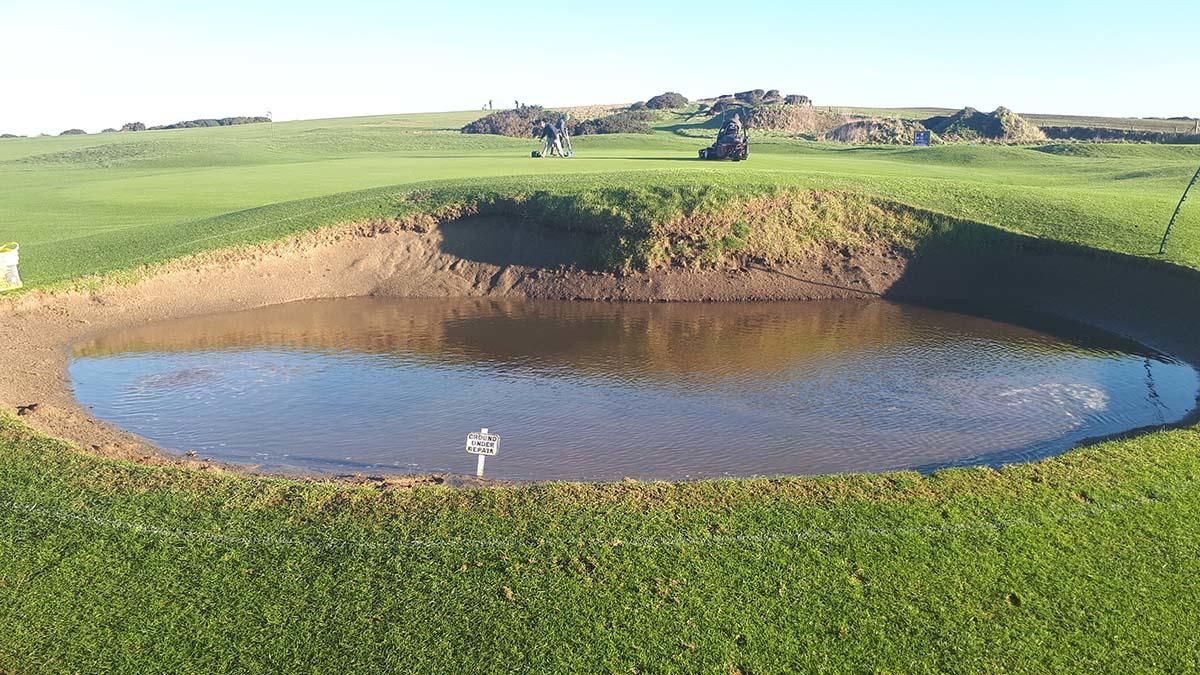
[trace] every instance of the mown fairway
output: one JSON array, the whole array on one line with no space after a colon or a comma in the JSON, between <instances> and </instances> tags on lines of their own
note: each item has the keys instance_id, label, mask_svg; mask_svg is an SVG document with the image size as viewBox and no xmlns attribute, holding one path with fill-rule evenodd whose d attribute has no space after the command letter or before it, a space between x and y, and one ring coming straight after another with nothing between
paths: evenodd
<instances>
[{"instance_id":1,"label":"mown fairway","mask_svg":"<svg viewBox=\"0 0 1200 675\"><path fill-rule=\"evenodd\" d=\"M1010 468L672 484L537 485L485 490L422 488L410 492L197 472L102 460L35 433L6 411L0 411L0 672L784 672L788 671L1183 672L1200 669L1200 433L1193 427L1111 442L1037 463ZM773 137L758 139L746 164L702 164L692 158L713 132L684 117L664 119L655 135L576 138L574 160L532 160L533 141L460 135L452 130L479 115L471 112L299 122L224 128L0 141L0 241L20 241L23 277L36 287L359 217L393 213L403 194L429 185L454 190L570 194L595 188L634 191L649 209L679 186L715 186L726 191L769 185L835 188L866 193L1028 234L1142 255L1156 251L1162 228L1200 158L1200 146L948 146L925 149L834 146ZM1180 223L1168 258L1200 268L1200 205L1191 203Z\"/></svg>"},{"instance_id":2,"label":"mown fairway","mask_svg":"<svg viewBox=\"0 0 1200 675\"><path fill-rule=\"evenodd\" d=\"M655 134L576 138L577 157L567 161L530 159L533 140L458 134L456 128L478 116L478 112L293 122L235 127L0 141L0 239L21 242L24 279L34 285L151 262L218 245L258 240L352 214L363 196L341 194L376 187L385 198L430 181L480 185L479 180L505 176L507 189L568 191L578 186L623 186L763 183L838 188L885 196L913 205L1036 235L1138 254L1152 253L1183 187L1200 160L1200 146L1046 144L1038 147L945 146L928 149L846 146L801 142L775 136L759 139L751 162L704 164L694 160L696 150L711 141L714 130L699 117L667 113ZM1200 264L1200 208L1185 212L1169 258L1187 264ZM242 211L300 199L316 200L298 209Z\"/></svg>"}]
</instances>

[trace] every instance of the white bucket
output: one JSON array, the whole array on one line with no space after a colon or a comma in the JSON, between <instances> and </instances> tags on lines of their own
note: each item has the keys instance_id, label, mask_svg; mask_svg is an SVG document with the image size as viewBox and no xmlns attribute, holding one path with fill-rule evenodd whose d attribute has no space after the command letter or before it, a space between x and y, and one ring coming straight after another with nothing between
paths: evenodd
<instances>
[{"instance_id":1,"label":"white bucket","mask_svg":"<svg viewBox=\"0 0 1200 675\"><path fill-rule=\"evenodd\" d=\"M18 288L22 286L18 271L19 253L19 245L14 242L4 244L0 244L0 292Z\"/></svg>"}]
</instances>

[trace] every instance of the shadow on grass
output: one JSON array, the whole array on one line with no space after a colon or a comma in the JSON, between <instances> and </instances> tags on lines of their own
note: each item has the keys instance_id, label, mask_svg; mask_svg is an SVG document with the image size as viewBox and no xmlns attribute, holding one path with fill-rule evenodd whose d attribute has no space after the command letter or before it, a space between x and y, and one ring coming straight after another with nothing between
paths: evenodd
<instances>
[{"instance_id":1,"label":"shadow on grass","mask_svg":"<svg viewBox=\"0 0 1200 675\"><path fill-rule=\"evenodd\" d=\"M533 222L527 222L518 217L497 214L473 216L443 223L439 227L442 237L440 247L442 252L462 259L504 267L512 265L543 269L572 268L596 270L603 248L608 242L604 236L539 226Z\"/></svg>"},{"instance_id":2,"label":"shadow on grass","mask_svg":"<svg viewBox=\"0 0 1200 675\"><path fill-rule=\"evenodd\" d=\"M722 115L709 116L705 113L696 112L690 114L674 113L675 117L683 118L679 123L656 126L656 130L665 131L677 135L687 137L692 137L688 132L711 131L715 133L722 125ZM695 121L697 117L702 119Z\"/></svg>"},{"instance_id":3,"label":"shadow on grass","mask_svg":"<svg viewBox=\"0 0 1200 675\"><path fill-rule=\"evenodd\" d=\"M598 160L642 161L673 161L702 162L696 157L636 157L604 156L594 157L576 154L575 159Z\"/></svg>"}]
</instances>

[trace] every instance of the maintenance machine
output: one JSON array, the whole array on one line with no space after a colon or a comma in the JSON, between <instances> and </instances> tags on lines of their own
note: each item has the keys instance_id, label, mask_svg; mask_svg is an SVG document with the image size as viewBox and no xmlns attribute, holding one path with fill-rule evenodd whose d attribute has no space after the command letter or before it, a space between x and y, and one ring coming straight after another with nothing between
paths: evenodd
<instances>
[{"instance_id":1,"label":"maintenance machine","mask_svg":"<svg viewBox=\"0 0 1200 675\"><path fill-rule=\"evenodd\" d=\"M699 151L699 159L704 160L724 160L741 161L748 158L748 131L742 123L739 115L734 114L722 127L714 144Z\"/></svg>"}]
</instances>

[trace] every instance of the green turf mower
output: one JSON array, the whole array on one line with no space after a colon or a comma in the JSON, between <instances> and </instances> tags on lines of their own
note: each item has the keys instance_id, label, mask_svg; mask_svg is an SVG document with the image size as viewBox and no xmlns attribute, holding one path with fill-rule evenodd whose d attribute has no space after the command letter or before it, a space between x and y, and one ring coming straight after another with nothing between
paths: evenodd
<instances>
[{"instance_id":1,"label":"green turf mower","mask_svg":"<svg viewBox=\"0 0 1200 675\"><path fill-rule=\"evenodd\" d=\"M727 160L738 161L747 160L749 151L748 132L737 116L733 116L722 128L715 142L710 147L699 150L699 159L704 160Z\"/></svg>"}]
</instances>

